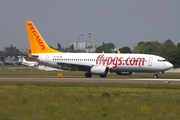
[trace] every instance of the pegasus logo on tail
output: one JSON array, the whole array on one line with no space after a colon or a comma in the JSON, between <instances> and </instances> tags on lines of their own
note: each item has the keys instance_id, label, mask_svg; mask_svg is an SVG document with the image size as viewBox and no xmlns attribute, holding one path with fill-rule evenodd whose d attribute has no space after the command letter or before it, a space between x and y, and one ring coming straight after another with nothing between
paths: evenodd
<instances>
[{"instance_id":1,"label":"pegasus logo on tail","mask_svg":"<svg viewBox=\"0 0 180 120\"><path fill-rule=\"evenodd\" d=\"M39 53L60 53L60 51L53 49L47 45L47 44L39 32L35 26L32 21L26 21L26 27L28 38L28 42L29 40L30 47L32 54Z\"/></svg>"},{"instance_id":2,"label":"pegasus logo on tail","mask_svg":"<svg viewBox=\"0 0 180 120\"><path fill-rule=\"evenodd\" d=\"M35 37L36 39L36 40L41 48L41 50L45 50L46 48L44 44L41 39L41 37L40 37L38 32L36 30L32 23L30 23L27 25L31 28L30 29Z\"/></svg>"}]
</instances>

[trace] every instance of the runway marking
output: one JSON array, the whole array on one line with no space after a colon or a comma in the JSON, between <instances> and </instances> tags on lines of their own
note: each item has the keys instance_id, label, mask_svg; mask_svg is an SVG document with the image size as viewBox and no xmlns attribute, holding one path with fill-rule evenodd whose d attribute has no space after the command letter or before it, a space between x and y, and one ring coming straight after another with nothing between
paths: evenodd
<instances>
[{"instance_id":1,"label":"runway marking","mask_svg":"<svg viewBox=\"0 0 180 120\"><path fill-rule=\"evenodd\" d=\"M7 81L12 82L10 81L25 82L86 82L93 83L91 82L99 83L97 82L104 83L102 82L107 83L163 83L163 81L169 81L174 84L180 84L180 79L159 79L151 78L153 79L149 78L123 78L125 79L121 78L32 78L34 77L30 78L19 78L15 77L17 78L5 77L0 77L0 81Z\"/></svg>"}]
</instances>

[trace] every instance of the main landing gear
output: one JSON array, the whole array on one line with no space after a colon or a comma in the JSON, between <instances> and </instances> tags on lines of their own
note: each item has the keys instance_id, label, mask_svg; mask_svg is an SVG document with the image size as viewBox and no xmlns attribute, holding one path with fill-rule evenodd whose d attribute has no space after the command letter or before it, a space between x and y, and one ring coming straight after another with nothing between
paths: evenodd
<instances>
[{"instance_id":1,"label":"main landing gear","mask_svg":"<svg viewBox=\"0 0 180 120\"><path fill-rule=\"evenodd\" d=\"M154 74L154 78L158 78L158 74Z\"/></svg>"},{"instance_id":2,"label":"main landing gear","mask_svg":"<svg viewBox=\"0 0 180 120\"><path fill-rule=\"evenodd\" d=\"M86 78L91 78L92 76L93 75L89 72L86 72L85 75ZM106 74L104 75L99 75L101 79L102 78L106 78Z\"/></svg>"},{"instance_id":3,"label":"main landing gear","mask_svg":"<svg viewBox=\"0 0 180 120\"><path fill-rule=\"evenodd\" d=\"M106 75L98 75L102 78L106 78Z\"/></svg>"},{"instance_id":4,"label":"main landing gear","mask_svg":"<svg viewBox=\"0 0 180 120\"><path fill-rule=\"evenodd\" d=\"M88 72L86 72L85 75L86 78L88 78L92 77L92 74Z\"/></svg>"}]
</instances>

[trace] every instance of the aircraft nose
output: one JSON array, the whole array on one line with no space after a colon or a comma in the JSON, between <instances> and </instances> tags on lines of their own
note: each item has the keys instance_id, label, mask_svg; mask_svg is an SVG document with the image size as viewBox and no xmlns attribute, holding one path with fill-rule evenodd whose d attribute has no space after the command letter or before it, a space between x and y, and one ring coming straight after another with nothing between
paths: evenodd
<instances>
[{"instance_id":1,"label":"aircraft nose","mask_svg":"<svg viewBox=\"0 0 180 120\"><path fill-rule=\"evenodd\" d=\"M169 70L171 68L173 67L173 63L172 65L169 61L167 66Z\"/></svg>"}]
</instances>

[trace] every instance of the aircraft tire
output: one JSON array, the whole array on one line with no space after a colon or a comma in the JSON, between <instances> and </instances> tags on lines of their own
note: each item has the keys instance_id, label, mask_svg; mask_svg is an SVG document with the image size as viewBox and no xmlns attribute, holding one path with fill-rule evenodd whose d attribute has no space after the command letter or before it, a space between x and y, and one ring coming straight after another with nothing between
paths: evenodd
<instances>
[{"instance_id":1,"label":"aircraft tire","mask_svg":"<svg viewBox=\"0 0 180 120\"><path fill-rule=\"evenodd\" d=\"M155 73L154 78L158 78L158 75L156 74Z\"/></svg>"},{"instance_id":2,"label":"aircraft tire","mask_svg":"<svg viewBox=\"0 0 180 120\"><path fill-rule=\"evenodd\" d=\"M92 74L88 72L86 72L85 75L86 78L88 78L92 77Z\"/></svg>"},{"instance_id":3,"label":"aircraft tire","mask_svg":"<svg viewBox=\"0 0 180 120\"><path fill-rule=\"evenodd\" d=\"M106 78L106 75L100 75L100 78Z\"/></svg>"}]
</instances>

